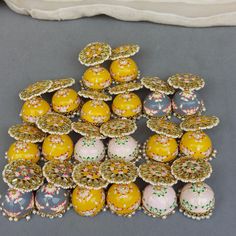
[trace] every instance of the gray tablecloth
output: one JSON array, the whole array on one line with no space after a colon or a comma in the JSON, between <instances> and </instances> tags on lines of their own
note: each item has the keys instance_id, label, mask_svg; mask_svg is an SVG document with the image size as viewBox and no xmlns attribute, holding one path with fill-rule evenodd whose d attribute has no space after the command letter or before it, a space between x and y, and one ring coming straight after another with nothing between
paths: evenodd
<instances>
[{"instance_id":1,"label":"gray tablecloth","mask_svg":"<svg viewBox=\"0 0 236 236\"><path fill-rule=\"evenodd\" d=\"M85 68L78 63L77 54L86 43L93 41L105 41L114 46L128 42L140 43L141 51L135 58L143 75L158 75L165 80L169 75L179 72L190 72L202 75L206 80L206 86L201 92L207 108L207 113L216 115L221 118L220 126L208 132L219 152L216 160L212 161L214 171L212 177L206 181L215 190L216 198L216 209L213 216L210 220L194 221L187 218L178 212L166 220L153 219L140 212L130 219L118 217L108 212L102 213L94 218L86 218L80 217L71 210L61 219L47 220L34 215L29 223L23 220L17 223L9 223L6 218L0 216L0 234L5 236L28 235L40 236L45 235L92 235L97 236L114 235L138 235L163 235L220 236L224 235L235 236L236 204L236 190L235 186L236 174L236 141L235 128L236 68L236 29L232 27L226 28L212 28L196 29L165 26L156 24L139 22L140 23L123 22L105 17L97 17L65 22L58 22L38 21L12 12L2 3L0 8L0 127L1 141L0 145L2 158L0 162L1 170L6 163L4 153L13 141L7 134L8 127L20 121L19 114L22 103L18 97L18 92L28 84L38 80L55 78L67 75L77 78L77 85ZM142 142L151 134L142 121L135 135ZM1 193L7 189L6 185L0 180ZM78 136L74 135L74 140L78 139Z\"/></svg>"}]
</instances>

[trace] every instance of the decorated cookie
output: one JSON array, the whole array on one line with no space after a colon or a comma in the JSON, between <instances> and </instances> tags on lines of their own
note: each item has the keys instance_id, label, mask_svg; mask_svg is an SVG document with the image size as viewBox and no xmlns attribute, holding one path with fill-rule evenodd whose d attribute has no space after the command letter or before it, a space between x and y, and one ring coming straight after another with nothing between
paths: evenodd
<instances>
[{"instance_id":1,"label":"decorated cookie","mask_svg":"<svg viewBox=\"0 0 236 236\"><path fill-rule=\"evenodd\" d=\"M86 161L101 161L105 156L105 147L103 143L100 139L87 137L83 137L79 139L75 145L74 151L74 155L75 159L81 162Z\"/></svg>"}]
</instances>

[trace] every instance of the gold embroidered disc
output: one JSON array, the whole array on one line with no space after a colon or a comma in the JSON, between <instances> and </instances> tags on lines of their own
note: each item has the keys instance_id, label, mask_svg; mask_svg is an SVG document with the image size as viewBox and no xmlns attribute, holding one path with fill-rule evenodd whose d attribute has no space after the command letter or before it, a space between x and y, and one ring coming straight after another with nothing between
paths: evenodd
<instances>
[{"instance_id":1,"label":"gold embroidered disc","mask_svg":"<svg viewBox=\"0 0 236 236\"><path fill-rule=\"evenodd\" d=\"M80 63L86 66L93 66L101 64L107 60L108 60L111 54L111 46L106 43L98 42L94 42L89 44L79 53L78 61L79 59Z\"/></svg>"},{"instance_id":2,"label":"gold embroidered disc","mask_svg":"<svg viewBox=\"0 0 236 236\"><path fill-rule=\"evenodd\" d=\"M43 174L48 182L56 186L56 187L60 187L64 189L74 188L74 183L72 178L73 166L70 162L66 161L60 162L62 161L56 160L46 162L43 168Z\"/></svg>"},{"instance_id":3,"label":"gold embroidered disc","mask_svg":"<svg viewBox=\"0 0 236 236\"><path fill-rule=\"evenodd\" d=\"M201 130L210 129L218 125L219 123L219 118L215 116L208 116L204 115L200 116L200 115L198 116L193 116L187 117L182 123L181 121L180 127L185 131L192 131Z\"/></svg>"},{"instance_id":4,"label":"gold embroidered disc","mask_svg":"<svg viewBox=\"0 0 236 236\"><path fill-rule=\"evenodd\" d=\"M170 186L171 186L177 183L177 181L171 173L171 169L169 165L164 163L152 161L150 161L140 165L138 170L140 178L142 178L144 181L153 185Z\"/></svg>"},{"instance_id":5,"label":"gold embroidered disc","mask_svg":"<svg viewBox=\"0 0 236 236\"><path fill-rule=\"evenodd\" d=\"M147 127L154 132L158 133L156 134L160 134L164 135L168 137L175 138L179 138L181 137L183 133L179 126L176 124L164 118L153 118L155 117L151 118L147 121Z\"/></svg>"},{"instance_id":6,"label":"gold embroidered disc","mask_svg":"<svg viewBox=\"0 0 236 236\"><path fill-rule=\"evenodd\" d=\"M125 161L126 160L110 159L103 162L100 167L100 172L103 178L109 182L109 183L126 184L130 183L135 181L138 175L137 168L134 163Z\"/></svg>"},{"instance_id":7,"label":"gold embroidered disc","mask_svg":"<svg viewBox=\"0 0 236 236\"><path fill-rule=\"evenodd\" d=\"M99 170L100 168L101 163L99 162L83 162L75 166L72 175L72 177L74 181L78 186L90 189L96 189L105 188L108 184L108 182L104 179L102 177Z\"/></svg>"},{"instance_id":8,"label":"gold embroidered disc","mask_svg":"<svg viewBox=\"0 0 236 236\"><path fill-rule=\"evenodd\" d=\"M82 90L77 93L82 97L94 100L110 101L112 100L112 97L102 92L101 92L94 90Z\"/></svg>"},{"instance_id":9,"label":"gold embroidered disc","mask_svg":"<svg viewBox=\"0 0 236 236\"><path fill-rule=\"evenodd\" d=\"M45 93L49 90L52 85L53 82L50 80L42 80L44 81L39 81L34 83L30 85L19 93L19 95L20 99L25 101L31 99L31 98L39 96Z\"/></svg>"},{"instance_id":10,"label":"gold embroidered disc","mask_svg":"<svg viewBox=\"0 0 236 236\"><path fill-rule=\"evenodd\" d=\"M177 180L179 180L183 182L189 182L193 183L197 182L201 182L210 177L212 170L210 163L205 160L201 159L194 159L190 157L182 157L174 161L171 167L171 172Z\"/></svg>"},{"instance_id":11,"label":"gold embroidered disc","mask_svg":"<svg viewBox=\"0 0 236 236\"><path fill-rule=\"evenodd\" d=\"M101 125L100 130L101 134L102 134L107 137L113 138L118 137L122 137L128 135L129 135L135 132L137 128L136 124L134 120L125 119L121 119L117 118L109 121Z\"/></svg>"},{"instance_id":12,"label":"gold embroidered disc","mask_svg":"<svg viewBox=\"0 0 236 236\"><path fill-rule=\"evenodd\" d=\"M143 77L141 80L141 82L145 88L146 88L154 92L159 92L168 95L174 94L175 91L173 87L172 87L166 82L162 80L158 77Z\"/></svg>"},{"instance_id":13,"label":"gold embroidered disc","mask_svg":"<svg viewBox=\"0 0 236 236\"><path fill-rule=\"evenodd\" d=\"M122 45L113 49L112 48L112 53L110 57L111 60L116 60L122 58L127 58L133 56L137 53L138 53L140 49L139 45L135 44L126 44Z\"/></svg>"},{"instance_id":14,"label":"gold embroidered disc","mask_svg":"<svg viewBox=\"0 0 236 236\"><path fill-rule=\"evenodd\" d=\"M4 182L8 184L9 187L18 190L22 192L30 192L36 190L43 184L44 178L42 172L42 170L40 166L30 161L24 160L16 160L6 165L3 171L3 178Z\"/></svg>"},{"instance_id":15,"label":"gold embroidered disc","mask_svg":"<svg viewBox=\"0 0 236 236\"><path fill-rule=\"evenodd\" d=\"M34 143L41 142L43 141L46 136L47 135L35 126L30 124L22 123L24 124L18 124L11 126L8 130L8 134L13 138L17 140Z\"/></svg>"},{"instance_id":16,"label":"gold embroidered disc","mask_svg":"<svg viewBox=\"0 0 236 236\"><path fill-rule=\"evenodd\" d=\"M142 88L144 86L140 83L136 82L127 82L129 83L124 83L116 85L108 89L109 93L115 95L119 94L124 93L135 91L136 91Z\"/></svg>"},{"instance_id":17,"label":"gold embroidered disc","mask_svg":"<svg viewBox=\"0 0 236 236\"><path fill-rule=\"evenodd\" d=\"M75 79L70 77L66 77L64 78L53 80L52 79L52 84L50 88L47 92L53 92L57 90L69 87L73 85L74 83L75 85Z\"/></svg>"},{"instance_id":18,"label":"gold embroidered disc","mask_svg":"<svg viewBox=\"0 0 236 236\"><path fill-rule=\"evenodd\" d=\"M68 134L71 130L71 121L68 117L55 113L54 113L50 112L52 113L47 113L47 114L42 116L38 119L36 123L38 127L38 128L47 133L52 134Z\"/></svg>"},{"instance_id":19,"label":"gold embroidered disc","mask_svg":"<svg viewBox=\"0 0 236 236\"><path fill-rule=\"evenodd\" d=\"M204 87L205 84L204 79L197 75L189 74L190 73L187 73L183 74L176 74L168 78L168 80L167 80L170 86L174 87L176 89L180 89L184 91L191 91L198 90Z\"/></svg>"}]
</instances>

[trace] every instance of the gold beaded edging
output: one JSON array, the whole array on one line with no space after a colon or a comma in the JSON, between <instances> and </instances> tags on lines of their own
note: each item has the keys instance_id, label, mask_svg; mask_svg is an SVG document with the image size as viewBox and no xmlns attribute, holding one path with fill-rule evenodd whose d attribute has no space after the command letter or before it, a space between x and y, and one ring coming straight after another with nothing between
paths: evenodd
<instances>
[{"instance_id":1,"label":"gold beaded edging","mask_svg":"<svg viewBox=\"0 0 236 236\"><path fill-rule=\"evenodd\" d=\"M172 174L176 179L186 183L192 183L201 182L210 177L212 172L212 168L210 163L202 159L194 159L190 157L182 157L176 160L175 160L171 166L171 172Z\"/></svg>"},{"instance_id":2,"label":"gold beaded edging","mask_svg":"<svg viewBox=\"0 0 236 236\"><path fill-rule=\"evenodd\" d=\"M105 179L103 179L99 171L101 163L99 162L83 162L75 166L73 171L72 176L73 179L76 184L77 185L84 188L93 189L99 189L107 187L108 183Z\"/></svg>"},{"instance_id":3,"label":"gold beaded edging","mask_svg":"<svg viewBox=\"0 0 236 236\"><path fill-rule=\"evenodd\" d=\"M200 116L200 115L198 116L194 116L188 117L182 122L180 124L181 129L185 131L192 131L201 130L210 129L218 125L220 121L218 117L214 116L208 116L204 115Z\"/></svg>"},{"instance_id":4,"label":"gold beaded edging","mask_svg":"<svg viewBox=\"0 0 236 236\"><path fill-rule=\"evenodd\" d=\"M21 160L16 160L10 163L5 166L2 174L4 182L11 188L15 189L22 192L30 192L36 190L43 184L44 180L41 167L38 165L29 161L19 159Z\"/></svg>"},{"instance_id":5,"label":"gold beaded edging","mask_svg":"<svg viewBox=\"0 0 236 236\"><path fill-rule=\"evenodd\" d=\"M144 163L139 166L138 171L139 177L144 180L144 181L153 185L167 186L171 186L177 183L177 181L173 175L171 173L171 169L169 165L164 163L152 161L151 161Z\"/></svg>"},{"instance_id":6,"label":"gold beaded edging","mask_svg":"<svg viewBox=\"0 0 236 236\"><path fill-rule=\"evenodd\" d=\"M52 160L54 161L49 161L43 165L43 174L47 181L57 187L60 187L64 189L70 189L75 187L75 185L72 178L73 166L71 162L65 161L62 162L58 160Z\"/></svg>"},{"instance_id":7,"label":"gold beaded edging","mask_svg":"<svg viewBox=\"0 0 236 236\"><path fill-rule=\"evenodd\" d=\"M79 54L78 59L81 64L87 66L93 66L101 64L107 60L108 60L111 54L111 47L109 44L100 42L92 42L85 46L85 47Z\"/></svg>"},{"instance_id":8,"label":"gold beaded edging","mask_svg":"<svg viewBox=\"0 0 236 236\"><path fill-rule=\"evenodd\" d=\"M169 77L167 81L169 84L171 86L176 89L180 89L184 91L191 91L198 90L202 89L205 85L204 79L198 75L196 75L188 73L184 73L182 74L176 74Z\"/></svg>"},{"instance_id":9,"label":"gold beaded edging","mask_svg":"<svg viewBox=\"0 0 236 236\"><path fill-rule=\"evenodd\" d=\"M136 91L142 88L144 86L141 83L137 82L127 82L129 83L124 83L116 85L108 89L109 93L113 95L115 95L123 93L131 92Z\"/></svg>"},{"instance_id":10,"label":"gold beaded edging","mask_svg":"<svg viewBox=\"0 0 236 236\"><path fill-rule=\"evenodd\" d=\"M36 123L37 127L43 131L43 132L53 134L60 134L58 135L64 134L68 134L71 130L71 120L67 117L63 115L54 112L50 112L40 117L39 118Z\"/></svg>"},{"instance_id":11,"label":"gold beaded edging","mask_svg":"<svg viewBox=\"0 0 236 236\"><path fill-rule=\"evenodd\" d=\"M164 135L168 137L175 138L179 138L181 137L183 133L179 126L176 124L162 117L163 118L159 118L153 117L147 121L147 127L152 131L157 133L158 134Z\"/></svg>"},{"instance_id":12,"label":"gold beaded edging","mask_svg":"<svg viewBox=\"0 0 236 236\"><path fill-rule=\"evenodd\" d=\"M43 81L39 81L32 84L27 87L19 93L19 96L21 100L25 101L41 95L47 92L51 87L53 83L51 80L41 80Z\"/></svg>"},{"instance_id":13,"label":"gold beaded edging","mask_svg":"<svg viewBox=\"0 0 236 236\"><path fill-rule=\"evenodd\" d=\"M18 124L11 126L8 130L8 134L13 138L17 140L33 143L35 143L42 142L46 136L46 134L35 126L27 123L22 123L24 124Z\"/></svg>"},{"instance_id":14,"label":"gold beaded edging","mask_svg":"<svg viewBox=\"0 0 236 236\"><path fill-rule=\"evenodd\" d=\"M99 91L86 89L87 90L82 90L78 92L78 96L79 95L82 97L94 100L107 101L111 101L112 99L112 97L104 93Z\"/></svg>"},{"instance_id":15,"label":"gold beaded edging","mask_svg":"<svg viewBox=\"0 0 236 236\"><path fill-rule=\"evenodd\" d=\"M138 175L137 167L136 167L134 163L116 159L108 159L103 162L100 167L100 173L102 177L110 183L123 184L127 184L131 183L135 181Z\"/></svg>"},{"instance_id":16,"label":"gold beaded edging","mask_svg":"<svg viewBox=\"0 0 236 236\"><path fill-rule=\"evenodd\" d=\"M113 119L101 125L100 130L101 134L103 134L103 135L111 138L120 137L132 134L136 131L137 127L135 121L127 119L122 119L116 118L118 119Z\"/></svg>"},{"instance_id":17,"label":"gold beaded edging","mask_svg":"<svg viewBox=\"0 0 236 236\"><path fill-rule=\"evenodd\" d=\"M175 90L173 87L172 87L166 82L162 80L158 77L143 77L141 80L142 85L146 88L153 92L157 92L162 93L167 95L171 95L174 94Z\"/></svg>"},{"instance_id":18,"label":"gold beaded edging","mask_svg":"<svg viewBox=\"0 0 236 236\"><path fill-rule=\"evenodd\" d=\"M64 89L65 88L70 87L75 84L75 79L70 77L64 77L66 78L55 79L57 80L52 80L52 84L50 88L49 88L47 92L50 93L60 89Z\"/></svg>"},{"instance_id":19,"label":"gold beaded edging","mask_svg":"<svg viewBox=\"0 0 236 236\"><path fill-rule=\"evenodd\" d=\"M140 46L136 44L125 44L123 45L122 45L113 49L112 48L112 52L110 58L111 60L115 60L123 58L127 58L133 56L139 52L140 48Z\"/></svg>"}]
</instances>

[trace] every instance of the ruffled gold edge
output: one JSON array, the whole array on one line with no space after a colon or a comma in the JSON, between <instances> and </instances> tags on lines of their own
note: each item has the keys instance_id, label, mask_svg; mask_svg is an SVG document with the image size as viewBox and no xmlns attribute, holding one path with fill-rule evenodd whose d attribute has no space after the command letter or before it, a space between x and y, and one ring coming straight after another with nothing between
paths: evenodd
<instances>
[{"instance_id":1,"label":"ruffled gold edge","mask_svg":"<svg viewBox=\"0 0 236 236\"><path fill-rule=\"evenodd\" d=\"M103 136L100 132L100 131L99 127L90 123L81 121L76 121L78 122L72 122L72 125L71 126L73 131L83 136L88 137L101 139L105 139L106 137ZM84 130L78 129L77 125L79 124L79 123L85 127L86 128L90 127L97 130L97 132L89 130Z\"/></svg>"},{"instance_id":2,"label":"ruffled gold edge","mask_svg":"<svg viewBox=\"0 0 236 236\"><path fill-rule=\"evenodd\" d=\"M112 97L102 92L94 90L87 89L83 89L78 92L78 95L84 98L95 100L106 101L111 101L112 99Z\"/></svg>"},{"instance_id":3,"label":"ruffled gold edge","mask_svg":"<svg viewBox=\"0 0 236 236\"><path fill-rule=\"evenodd\" d=\"M167 79L167 83L171 86L176 89L179 89L183 91L191 91L198 90L202 89L205 85L205 82L203 78L198 75L196 75L189 73L179 73L181 74L176 74L171 76ZM180 79L177 77L181 76L185 76L183 75L194 76L196 81L195 82L195 87L194 84L188 84L188 86L182 86L179 82Z\"/></svg>"},{"instance_id":4,"label":"ruffled gold edge","mask_svg":"<svg viewBox=\"0 0 236 236\"><path fill-rule=\"evenodd\" d=\"M46 178L47 182L52 184L57 187L65 189L71 189L75 187L75 183L73 181L72 176L70 177L71 179L70 183L66 184L61 181L61 183L55 183L55 181L54 181L50 178L48 173L46 172L46 168L50 165L54 163L55 165L55 163L66 164L70 164L72 168L73 171L73 164L67 161L61 161L51 160L53 161L49 161L45 163L42 169L43 175ZM71 175L73 173L72 171ZM51 168L53 167L52 165Z\"/></svg>"},{"instance_id":5,"label":"ruffled gold edge","mask_svg":"<svg viewBox=\"0 0 236 236\"><path fill-rule=\"evenodd\" d=\"M202 182L206 179L210 177L213 171L212 168L211 164L208 161L200 159L197 160L190 157L184 156L185 157L181 157L177 159L172 163L171 168L171 172L172 174L176 179L181 181L185 183L193 183ZM209 173L207 175L200 178L187 178L189 179L183 178L177 174L176 174L174 170L173 170L176 163L179 162L181 162L179 161L183 159L185 159L197 161L204 161L209 167Z\"/></svg>"},{"instance_id":6,"label":"ruffled gold edge","mask_svg":"<svg viewBox=\"0 0 236 236\"><path fill-rule=\"evenodd\" d=\"M133 56L139 52L140 48L140 46L136 44L124 44L112 49L111 53L110 60L116 60L122 58L127 58ZM125 46L130 48L124 53L121 52L117 53L119 52L115 52L113 51L118 50L122 47L123 47Z\"/></svg>"},{"instance_id":7,"label":"ruffled gold edge","mask_svg":"<svg viewBox=\"0 0 236 236\"><path fill-rule=\"evenodd\" d=\"M33 143L38 143L43 142L44 138L45 140L46 135L43 131L39 129L35 126L30 124L26 124L22 123L24 124L20 124L12 125L8 130L8 132L9 136L13 138L18 141L21 141ZM28 126L26 125L31 126L38 130L39 133L36 135L32 135L29 138L30 134L26 135L23 134L19 135L19 133L20 133L18 129L22 126ZM28 137L24 137L24 136L28 136Z\"/></svg>"},{"instance_id":8,"label":"ruffled gold edge","mask_svg":"<svg viewBox=\"0 0 236 236\"><path fill-rule=\"evenodd\" d=\"M137 126L134 120L128 119L124 119L116 118L102 124L100 128L100 133L106 137L112 138L116 138L125 136L133 134L137 129ZM110 127L108 127L108 125L113 123L117 124L118 121L127 121L127 126L130 126L129 130L123 131L122 133L115 130L118 132L115 132L113 131L112 135L110 131Z\"/></svg>"},{"instance_id":9,"label":"ruffled gold edge","mask_svg":"<svg viewBox=\"0 0 236 236\"><path fill-rule=\"evenodd\" d=\"M36 122L37 127L41 130L46 133L53 134L57 134L59 135L66 134L70 133L72 129L71 127L72 121L67 117L61 114L54 112L50 112L40 117L39 118ZM62 129L59 129L57 127L57 130L52 129L52 127L47 126L47 124L44 125L43 123L43 119L49 115L54 115L59 117L59 116L65 120L65 125L69 126L68 127L68 128L64 130L63 127L58 127Z\"/></svg>"},{"instance_id":10,"label":"ruffled gold edge","mask_svg":"<svg viewBox=\"0 0 236 236\"><path fill-rule=\"evenodd\" d=\"M63 77L65 78L55 79L57 80L52 80L52 84L48 91L46 92L50 93L58 90L61 89L67 88L73 86L75 83L75 79L71 77ZM61 84L56 84L59 83Z\"/></svg>"},{"instance_id":11,"label":"ruffled gold edge","mask_svg":"<svg viewBox=\"0 0 236 236\"><path fill-rule=\"evenodd\" d=\"M162 117L160 118L153 117L148 120L146 124L147 124L147 127L152 131L158 134L164 135L171 138L181 138L181 137L183 134L182 130L178 127L178 125ZM172 125L174 126L170 129L168 131L166 127L164 128L161 126L157 124L154 122L159 120L163 120Z\"/></svg>"},{"instance_id":12,"label":"ruffled gold edge","mask_svg":"<svg viewBox=\"0 0 236 236\"><path fill-rule=\"evenodd\" d=\"M111 95L116 95L120 94L125 93L136 91L144 87L143 86L141 83L137 82L128 82L126 83L122 83L109 88L108 91Z\"/></svg>"},{"instance_id":13,"label":"ruffled gold edge","mask_svg":"<svg viewBox=\"0 0 236 236\"><path fill-rule=\"evenodd\" d=\"M26 101L38 96L39 96L47 92L51 87L53 82L50 80L41 80L43 81L38 81L30 85L24 89L19 93L19 96L21 100ZM47 83L44 88L45 89L42 89L36 93L30 93L29 95L28 87L40 82L43 83Z\"/></svg>"},{"instance_id":14,"label":"ruffled gold edge","mask_svg":"<svg viewBox=\"0 0 236 236\"><path fill-rule=\"evenodd\" d=\"M166 81L162 80L158 77L143 77L142 79L141 77L141 82L143 86L153 92L157 92L162 93L167 95L171 95L174 94L175 90L174 88L169 85ZM158 88L153 84L155 83L154 80L156 80L160 83L163 83L163 87L165 84L165 88L162 88L160 85Z\"/></svg>"},{"instance_id":15,"label":"ruffled gold edge","mask_svg":"<svg viewBox=\"0 0 236 236\"><path fill-rule=\"evenodd\" d=\"M90 66L95 66L101 64L109 59L111 55L111 52L112 50L110 45L106 43L102 42L92 42L88 44L81 50L81 51L78 56L78 59L81 64L89 67ZM102 56L104 57L99 59L92 61L94 62L89 62L88 57L87 59L85 54L84 56L86 50L93 45L95 45L96 44L102 44L103 48L103 50L107 50L107 51L106 55Z\"/></svg>"},{"instance_id":16,"label":"ruffled gold edge","mask_svg":"<svg viewBox=\"0 0 236 236\"><path fill-rule=\"evenodd\" d=\"M76 165L73 170L72 175L73 180L76 185L83 188L92 189L99 190L97 189L105 188L107 187L109 183L101 176L100 177L96 182L98 182L96 186L89 184L89 182L87 179L88 183L87 184L84 180L85 183L82 183L82 181L78 179L78 181L76 177L77 172L79 172L81 168L86 168L86 166L87 164L92 165L97 165L99 169L101 164L102 163L92 162L83 162L81 163ZM100 176L100 173L98 169L98 173Z\"/></svg>"},{"instance_id":17,"label":"ruffled gold edge","mask_svg":"<svg viewBox=\"0 0 236 236\"><path fill-rule=\"evenodd\" d=\"M135 182L138 176L138 169L134 163L122 160L112 159L108 159L103 162L102 163L100 167L100 173L103 179L105 179L108 183L115 184L127 184ZM121 162L129 164L129 168L130 167L132 166L133 170L131 171L135 172L137 172L133 174L133 175L128 178L128 177L123 176L123 178L122 180L118 180L113 177L112 179L112 174L108 176L107 175L107 171L109 167L107 163L111 163L110 164L113 162ZM127 174L130 174L130 170L129 173Z\"/></svg>"},{"instance_id":18,"label":"ruffled gold edge","mask_svg":"<svg viewBox=\"0 0 236 236\"><path fill-rule=\"evenodd\" d=\"M146 182L154 186L158 186L169 187L174 185L178 182L172 174L171 172L171 168L169 171L169 174L172 178L173 176L173 181L168 183L166 182L157 182L150 179L145 176L145 174L143 174L143 169L142 171L143 166L147 166L151 163L153 164L165 166L165 167L168 166L169 168L169 165L165 163L158 162L152 161L151 160L142 164L138 167L138 174L141 179Z\"/></svg>"},{"instance_id":19,"label":"ruffled gold edge","mask_svg":"<svg viewBox=\"0 0 236 236\"><path fill-rule=\"evenodd\" d=\"M43 173L41 177L41 182L36 185L35 187L27 188L29 189L20 188L11 184L6 177L6 172L9 167L10 166L11 166L19 162L26 162L24 163L29 164L38 168L39 167L42 171L42 168L38 165L29 161L20 159L7 164L4 168L2 174L3 180L8 186L10 188L17 190L21 192L29 192L36 191L40 187L42 186L44 182L44 178Z\"/></svg>"},{"instance_id":20,"label":"ruffled gold edge","mask_svg":"<svg viewBox=\"0 0 236 236\"><path fill-rule=\"evenodd\" d=\"M194 116L188 117L183 121L180 124L180 128L185 131L193 131L209 129L216 127L220 122L220 119L218 117L214 116L209 116L201 115L203 116L197 115L199 116ZM197 121L195 120L201 118L199 119L204 118L202 119L206 118L211 120L208 120L208 123L204 123L204 120L202 120L202 123L194 124ZM192 123L191 128L189 123Z\"/></svg>"}]
</instances>

